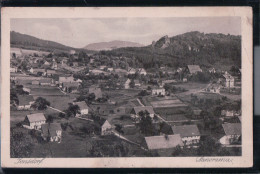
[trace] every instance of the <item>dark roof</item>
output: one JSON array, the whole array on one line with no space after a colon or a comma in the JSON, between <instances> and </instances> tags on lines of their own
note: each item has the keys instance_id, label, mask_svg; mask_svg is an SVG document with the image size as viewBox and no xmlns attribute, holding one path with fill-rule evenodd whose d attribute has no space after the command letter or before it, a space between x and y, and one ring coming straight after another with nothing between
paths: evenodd
<instances>
[{"instance_id":1,"label":"dark roof","mask_svg":"<svg viewBox=\"0 0 260 174\"><path fill-rule=\"evenodd\" d=\"M158 149L162 149L173 148L179 145L179 146L183 146L183 143L181 138L179 134L174 134L176 135L159 136L157 136L145 137L145 140L148 147L148 149L153 150Z\"/></svg>"},{"instance_id":2,"label":"dark roof","mask_svg":"<svg viewBox=\"0 0 260 174\"><path fill-rule=\"evenodd\" d=\"M43 113L34 113L36 114L31 114L26 116L28 119L30 123L40 121L46 121L46 119Z\"/></svg>"},{"instance_id":3,"label":"dark roof","mask_svg":"<svg viewBox=\"0 0 260 174\"><path fill-rule=\"evenodd\" d=\"M29 105L29 103L34 101L34 100L33 96L29 95L18 95L19 104L20 106L23 105Z\"/></svg>"},{"instance_id":4,"label":"dark roof","mask_svg":"<svg viewBox=\"0 0 260 174\"><path fill-rule=\"evenodd\" d=\"M173 133L176 134L180 134L181 137L199 136L200 134L199 130L197 126L198 125L184 125L182 126L172 126Z\"/></svg>"},{"instance_id":5,"label":"dark roof","mask_svg":"<svg viewBox=\"0 0 260 174\"><path fill-rule=\"evenodd\" d=\"M241 135L241 123L225 123L227 124L222 124L222 126L226 135Z\"/></svg>"},{"instance_id":6,"label":"dark roof","mask_svg":"<svg viewBox=\"0 0 260 174\"><path fill-rule=\"evenodd\" d=\"M145 111L145 110L149 112L150 114L154 114L154 111L152 106L142 106L138 107L134 107L134 111L137 115L140 111Z\"/></svg>"},{"instance_id":7,"label":"dark roof","mask_svg":"<svg viewBox=\"0 0 260 174\"><path fill-rule=\"evenodd\" d=\"M62 131L61 125L58 123L51 123L49 124L43 124L41 127L42 133L44 137L46 137L50 135L52 137L57 135L56 131Z\"/></svg>"}]
</instances>

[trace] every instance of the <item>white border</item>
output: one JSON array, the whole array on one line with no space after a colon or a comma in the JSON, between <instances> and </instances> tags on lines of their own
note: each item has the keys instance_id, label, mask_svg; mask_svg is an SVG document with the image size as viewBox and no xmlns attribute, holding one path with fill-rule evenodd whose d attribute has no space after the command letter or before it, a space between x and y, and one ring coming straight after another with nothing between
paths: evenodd
<instances>
[{"instance_id":1,"label":"white border","mask_svg":"<svg viewBox=\"0 0 260 174\"><path fill-rule=\"evenodd\" d=\"M174 167L185 167L189 168L194 167L220 167L224 168L235 167L251 167L253 164L253 126L252 122L253 114L253 78L252 33L252 7L128 7L88 8L84 7L68 8L47 7L43 8L35 7L31 8L21 8L7 7L2 9L1 13L2 25L2 50L1 54L2 60L1 76L2 80L2 100L1 104L2 108L2 114L1 129L2 133L1 140L1 163L2 167L59 167L65 168L74 167L89 167L93 168L108 167L114 167L118 168L127 167L155 167L169 168ZM10 157L10 70L10 18L89 18L134 17L220 17L223 16L234 16L241 17L242 52L242 133L243 137L242 144L242 157L222 157L233 161L231 162L196 162L197 157L154 157L108 158L51 158L45 159L39 165L35 164L16 164L17 159ZM221 157L210 157L207 159L218 159Z\"/></svg>"}]
</instances>

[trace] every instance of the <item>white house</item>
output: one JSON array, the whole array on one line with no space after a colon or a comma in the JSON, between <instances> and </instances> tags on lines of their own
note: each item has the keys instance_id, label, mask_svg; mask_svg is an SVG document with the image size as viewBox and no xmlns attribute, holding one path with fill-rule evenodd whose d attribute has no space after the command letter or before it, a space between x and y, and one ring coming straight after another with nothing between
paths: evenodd
<instances>
[{"instance_id":1,"label":"white house","mask_svg":"<svg viewBox=\"0 0 260 174\"><path fill-rule=\"evenodd\" d=\"M131 81L130 79L127 79L125 83L124 82L124 87L125 89L129 89L131 87L129 85Z\"/></svg>"},{"instance_id":2,"label":"white house","mask_svg":"<svg viewBox=\"0 0 260 174\"><path fill-rule=\"evenodd\" d=\"M108 121L109 120L106 120L101 127L101 135L108 135L112 134L113 127L112 126Z\"/></svg>"},{"instance_id":3,"label":"white house","mask_svg":"<svg viewBox=\"0 0 260 174\"><path fill-rule=\"evenodd\" d=\"M181 137L183 142L185 143L183 144L190 145L199 143L200 139L200 133L198 128L197 125L184 125L180 126L172 126L172 130L174 134L180 134Z\"/></svg>"},{"instance_id":4,"label":"white house","mask_svg":"<svg viewBox=\"0 0 260 174\"><path fill-rule=\"evenodd\" d=\"M17 67L10 67L10 72L15 72L13 73L17 72Z\"/></svg>"},{"instance_id":5,"label":"white house","mask_svg":"<svg viewBox=\"0 0 260 174\"><path fill-rule=\"evenodd\" d=\"M31 105L34 103L34 99L33 96L29 95L18 95L18 99L19 103L17 105L17 110L27 110L31 109Z\"/></svg>"},{"instance_id":6,"label":"white house","mask_svg":"<svg viewBox=\"0 0 260 174\"><path fill-rule=\"evenodd\" d=\"M138 70L138 73L141 75L147 75L147 71L146 73L145 69L141 68Z\"/></svg>"},{"instance_id":7,"label":"white house","mask_svg":"<svg viewBox=\"0 0 260 174\"><path fill-rule=\"evenodd\" d=\"M60 143L61 142L62 134L62 129L60 124L58 123L50 123L48 124L42 124L41 127L41 135L45 141L48 140L50 140L52 142L56 142Z\"/></svg>"},{"instance_id":8,"label":"white house","mask_svg":"<svg viewBox=\"0 0 260 174\"><path fill-rule=\"evenodd\" d=\"M163 88L154 88L156 89L152 89L152 95L160 95L165 96L165 89Z\"/></svg>"},{"instance_id":9,"label":"white house","mask_svg":"<svg viewBox=\"0 0 260 174\"><path fill-rule=\"evenodd\" d=\"M232 76L227 72L226 71L224 75L223 75L225 79L225 87L228 88L233 88L234 86L235 80L233 76Z\"/></svg>"},{"instance_id":10,"label":"white house","mask_svg":"<svg viewBox=\"0 0 260 174\"><path fill-rule=\"evenodd\" d=\"M43 113L34 113L36 114L31 114L26 116L24 120L23 127L27 128L28 129L34 129L38 130L40 129L42 124L45 124L46 120L46 119Z\"/></svg>"},{"instance_id":11,"label":"white house","mask_svg":"<svg viewBox=\"0 0 260 174\"><path fill-rule=\"evenodd\" d=\"M80 111L79 109L80 114L76 114L76 116L83 115L84 115L88 114L89 110L89 108L85 101L80 101L82 102L75 102L72 104L77 105L78 105L80 109Z\"/></svg>"},{"instance_id":12,"label":"white house","mask_svg":"<svg viewBox=\"0 0 260 174\"><path fill-rule=\"evenodd\" d=\"M231 117L235 116L235 111L231 110L222 110L221 113L221 115L227 117Z\"/></svg>"},{"instance_id":13,"label":"white house","mask_svg":"<svg viewBox=\"0 0 260 174\"><path fill-rule=\"evenodd\" d=\"M226 145L232 144L233 143L238 142L241 136L241 123L224 123L226 124L222 124L223 130L224 128L225 135L219 140L221 144Z\"/></svg>"}]
</instances>

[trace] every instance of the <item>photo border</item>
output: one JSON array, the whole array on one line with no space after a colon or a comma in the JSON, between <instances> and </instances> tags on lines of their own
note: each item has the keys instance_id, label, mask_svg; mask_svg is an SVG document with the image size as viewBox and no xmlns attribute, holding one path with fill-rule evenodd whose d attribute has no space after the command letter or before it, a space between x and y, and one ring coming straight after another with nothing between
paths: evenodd
<instances>
[{"instance_id":1,"label":"photo border","mask_svg":"<svg viewBox=\"0 0 260 174\"><path fill-rule=\"evenodd\" d=\"M155 168L159 167L163 168L180 167L207 167L220 167L224 168L235 167L252 167L253 163L253 86L253 56L252 15L252 7L98 7L76 7L64 8L56 7L26 8L6 7L1 10L2 26L2 48L1 52L2 60L1 68L2 78L2 89L1 104L2 112L1 129L2 133L1 142L1 161L2 167L59 167L66 168L71 167L98 168L102 167L109 168L111 167L120 168L132 167L130 168L142 167L146 168L148 167ZM211 160L223 158L224 159L229 159L233 162L196 162L200 157L131 157L126 158L122 157L118 158L45 158L41 164L17 164L17 159L10 157L10 18L87 18L136 17L198 17L221 17L223 16L237 16L241 17L241 28L242 74L242 133L243 137L242 144L242 157L204 157Z\"/></svg>"}]
</instances>

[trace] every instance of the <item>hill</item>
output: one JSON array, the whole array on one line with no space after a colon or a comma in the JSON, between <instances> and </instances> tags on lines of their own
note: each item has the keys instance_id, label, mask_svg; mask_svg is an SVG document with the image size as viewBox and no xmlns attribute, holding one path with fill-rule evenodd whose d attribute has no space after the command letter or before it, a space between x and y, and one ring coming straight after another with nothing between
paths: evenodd
<instances>
[{"instance_id":1,"label":"hill","mask_svg":"<svg viewBox=\"0 0 260 174\"><path fill-rule=\"evenodd\" d=\"M84 47L84 49L91 50L99 51L102 50L110 50L118 48L129 47L140 47L144 46L138 43L126 41L122 41L116 40L115 41L107 42L103 42L88 44L88 45Z\"/></svg>"},{"instance_id":2,"label":"hill","mask_svg":"<svg viewBox=\"0 0 260 174\"><path fill-rule=\"evenodd\" d=\"M212 34L206 34L195 31L171 37L165 36L145 47L133 48L121 48L110 51L104 52L102 53L107 54L122 55L130 57L135 57L139 62L143 64L145 68L152 68L155 66L159 66L166 65L172 67L176 67L185 65L190 64L195 64L207 66L212 66L216 67L221 68L232 65L241 66L241 36L228 35L211 33Z\"/></svg>"},{"instance_id":3,"label":"hill","mask_svg":"<svg viewBox=\"0 0 260 174\"><path fill-rule=\"evenodd\" d=\"M31 49L47 51L52 51L57 50L64 51L68 51L76 48L69 47L56 42L45 40L40 39L29 35L23 34L17 32L11 31L10 36L11 43L11 47L15 47L27 49Z\"/></svg>"}]
</instances>

